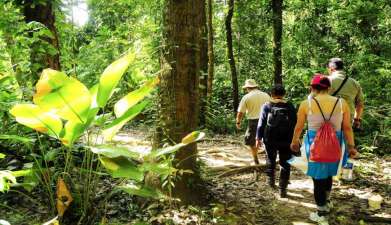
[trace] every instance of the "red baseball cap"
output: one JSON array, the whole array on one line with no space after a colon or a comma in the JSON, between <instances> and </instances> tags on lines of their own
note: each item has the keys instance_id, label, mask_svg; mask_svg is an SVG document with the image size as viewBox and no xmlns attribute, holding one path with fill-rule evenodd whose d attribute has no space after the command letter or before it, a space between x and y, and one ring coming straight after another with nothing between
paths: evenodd
<instances>
[{"instance_id":1,"label":"red baseball cap","mask_svg":"<svg viewBox=\"0 0 391 225\"><path fill-rule=\"evenodd\" d=\"M318 85L322 87L327 88L331 86L330 79L329 81L328 77L322 74L316 73L318 74L315 74L311 81L311 86Z\"/></svg>"}]
</instances>

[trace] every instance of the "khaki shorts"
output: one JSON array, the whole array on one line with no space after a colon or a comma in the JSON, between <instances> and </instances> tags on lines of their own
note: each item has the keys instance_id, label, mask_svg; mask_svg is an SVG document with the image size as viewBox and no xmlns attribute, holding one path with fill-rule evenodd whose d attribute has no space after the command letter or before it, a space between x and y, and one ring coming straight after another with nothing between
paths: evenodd
<instances>
[{"instance_id":1,"label":"khaki shorts","mask_svg":"<svg viewBox=\"0 0 391 225\"><path fill-rule=\"evenodd\" d=\"M250 146L255 146L256 142L256 135L258 123L258 119L252 119L248 120L248 126L245 135L244 140L244 144Z\"/></svg>"}]
</instances>

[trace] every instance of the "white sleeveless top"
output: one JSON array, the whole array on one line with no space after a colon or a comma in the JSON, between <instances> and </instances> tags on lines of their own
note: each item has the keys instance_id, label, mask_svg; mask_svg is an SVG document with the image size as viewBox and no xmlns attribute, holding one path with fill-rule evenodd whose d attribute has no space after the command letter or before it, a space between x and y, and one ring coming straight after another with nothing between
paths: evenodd
<instances>
[{"instance_id":1,"label":"white sleeveless top","mask_svg":"<svg viewBox=\"0 0 391 225\"><path fill-rule=\"evenodd\" d=\"M311 94L308 98L308 109L307 115L308 129L311 130L315 130L315 131L319 129L324 120L318 106L314 100L313 100ZM332 109L338 98L328 95L322 96L315 96L323 112L326 119L329 119ZM341 99L338 99L338 102L331 117L330 121L336 131L340 131L341 129L343 117L343 110L342 103Z\"/></svg>"}]
</instances>

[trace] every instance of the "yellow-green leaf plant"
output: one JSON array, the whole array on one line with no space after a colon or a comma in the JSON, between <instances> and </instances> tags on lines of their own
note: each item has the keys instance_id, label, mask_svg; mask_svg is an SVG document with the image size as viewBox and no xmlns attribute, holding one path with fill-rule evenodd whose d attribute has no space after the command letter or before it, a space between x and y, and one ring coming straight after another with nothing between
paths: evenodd
<instances>
[{"instance_id":1,"label":"yellow-green leaf plant","mask_svg":"<svg viewBox=\"0 0 391 225\"><path fill-rule=\"evenodd\" d=\"M64 178L73 183L77 180L83 182L76 191L79 196L82 214L87 215L87 210L91 207L90 202L91 194L97 185L97 177L93 170L99 170L100 165L95 165L96 155L90 151L84 151L81 165L76 165L73 161L73 144L81 137L85 135L88 145L95 145L90 140L88 128L99 125L102 126L90 130L98 131L103 128L103 135L111 138L104 138L110 140L129 120L133 118L147 106L148 101L142 101L155 87L158 82L157 78L147 82L140 88L128 94L115 105L115 119L110 123L104 126L108 114L97 115L99 111L105 111L105 107L113 93L115 88L128 68L135 61L136 53L130 52L121 57L106 68L100 78L98 83L89 89L76 78L68 76L62 72L51 69L44 69L36 86L36 92L33 97L33 104L16 104L10 111L16 121L41 133L46 134L61 141L69 149L64 153L65 163L62 174L68 174ZM144 179L143 171L135 164L126 158L113 159L103 156L99 159L105 167L118 169L111 169L113 177L127 177L139 182ZM71 166L81 167L75 170ZM79 171L77 176L74 171ZM50 177L50 173L44 175Z\"/></svg>"}]
</instances>

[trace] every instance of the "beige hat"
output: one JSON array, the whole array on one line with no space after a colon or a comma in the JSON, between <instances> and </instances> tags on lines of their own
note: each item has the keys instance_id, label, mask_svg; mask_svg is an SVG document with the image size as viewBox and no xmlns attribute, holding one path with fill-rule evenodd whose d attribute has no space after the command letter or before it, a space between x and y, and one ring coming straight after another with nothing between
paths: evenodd
<instances>
[{"instance_id":1,"label":"beige hat","mask_svg":"<svg viewBox=\"0 0 391 225\"><path fill-rule=\"evenodd\" d=\"M247 79L245 82L244 86L241 88L253 88L258 87L258 85L254 79Z\"/></svg>"}]
</instances>

